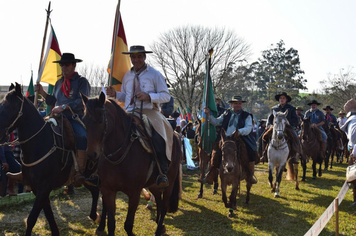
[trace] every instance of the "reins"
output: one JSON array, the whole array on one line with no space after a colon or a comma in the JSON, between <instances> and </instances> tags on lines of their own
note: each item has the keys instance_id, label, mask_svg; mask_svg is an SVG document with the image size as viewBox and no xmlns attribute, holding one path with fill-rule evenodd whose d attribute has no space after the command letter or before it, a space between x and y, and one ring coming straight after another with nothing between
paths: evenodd
<instances>
[{"instance_id":1,"label":"reins","mask_svg":"<svg viewBox=\"0 0 356 236\"><path fill-rule=\"evenodd\" d=\"M283 129L279 129L281 125L277 124L277 127L273 127L274 132L272 136L271 143L272 147L276 149L277 150L282 150L288 147L288 144L285 138L284 131ZM275 140L275 136L279 133L277 132L283 132L283 138L282 140L276 139Z\"/></svg>"}]
</instances>

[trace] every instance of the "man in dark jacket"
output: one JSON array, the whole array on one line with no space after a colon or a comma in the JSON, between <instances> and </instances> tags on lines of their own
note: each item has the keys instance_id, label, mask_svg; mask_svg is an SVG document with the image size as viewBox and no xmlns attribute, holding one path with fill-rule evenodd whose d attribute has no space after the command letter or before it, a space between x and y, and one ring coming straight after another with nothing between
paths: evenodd
<instances>
[{"instance_id":1,"label":"man in dark jacket","mask_svg":"<svg viewBox=\"0 0 356 236\"><path fill-rule=\"evenodd\" d=\"M298 163L298 160L296 156L297 153L301 153L301 147L299 139L296 132L297 127L298 123L298 118L296 114L296 110L294 106L290 105L289 102L293 99L285 92L282 93L275 96L276 101L279 101L279 104L272 107L272 111L268 118L267 122L267 126L273 126L273 122L274 118L273 111L278 112L284 112L288 110L287 119L290 125L286 125L285 131L288 136L288 141L291 147L289 157L292 158L293 163ZM266 162L267 160L267 148L268 148L267 144L270 140L273 131L273 127L270 127L265 133L263 137L263 143L265 147L262 149L264 150L263 155L261 158L261 161Z\"/></svg>"},{"instance_id":2,"label":"man in dark jacket","mask_svg":"<svg viewBox=\"0 0 356 236\"><path fill-rule=\"evenodd\" d=\"M234 95L229 102L231 107L231 109L226 110L222 115L217 118L210 116L210 111L208 108L204 108L204 112L205 112L210 123L215 126L222 126L226 132L226 136L230 136L236 131L240 132L241 137L244 142L246 146L247 151L249 160L249 164L251 183L254 184L258 182L254 177L254 172L255 160L257 149L257 144L252 132L253 124L252 119L252 114L249 113L243 110L243 105L246 101L243 100L241 96ZM211 161L212 165L210 170L209 170L205 179L199 181L206 183L212 183L215 176L217 175L219 166L220 166L222 156L221 151L217 145L213 145L213 149L212 153L214 152L218 155L211 155L216 158ZM218 139L221 137L219 133Z\"/></svg>"}]
</instances>

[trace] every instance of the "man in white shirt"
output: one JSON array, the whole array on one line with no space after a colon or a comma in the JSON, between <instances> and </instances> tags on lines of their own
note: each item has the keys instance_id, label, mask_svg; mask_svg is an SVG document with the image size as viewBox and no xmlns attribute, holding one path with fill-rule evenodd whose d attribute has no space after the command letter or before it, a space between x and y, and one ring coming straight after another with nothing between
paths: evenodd
<instances>
[{"instance_id":1,"label":"man in white shirt","mask_svg":"<svg viewBox=\"0 0 356 236\"><path fill-rule=\"evenodd\" d=\"M340 111L338 115L339 117L338 116L337 121L339 125L339 127L342 127L346 122L347 118L345 116L345 112L341 111Z\"/></svg>"},{"instance_id":2,"label":"man in white shirt","mask_svg":"<svg viewBox=\"0 0 356 236\"><path fill-rule=\"evenodd\" d=\"M114 97L121 102L125 102L125 109L127 112L138 111L142 110L142 113L146 115L150 121L154 129L152 133L153 144L161 171L157 178L157 183L158 187L163 188L169 185L168 179L166 175L167 173L169 162L171 159L173 140L173 130L170 124L160 111L160 104L169 102L171 98L166 82L161 73L150 66L145 62L147 53L152 53L152 51L146 51L143 46L131 46L129 52L123 52L123 54L129 54L133 66L125 75L122 82L121 92L116 91L112 86L106 87L108 96Z\"/></svg>"}]
</instances>

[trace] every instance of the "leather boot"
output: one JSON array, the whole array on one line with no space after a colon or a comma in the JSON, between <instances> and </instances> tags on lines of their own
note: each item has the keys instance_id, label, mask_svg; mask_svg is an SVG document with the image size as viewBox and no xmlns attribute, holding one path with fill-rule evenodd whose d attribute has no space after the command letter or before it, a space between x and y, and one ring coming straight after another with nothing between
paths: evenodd
<instances>
[{"instance_id":1,"label":"leather boot","mask_svg":"<svg viewBox=\"0 0 356 236\"><path fill-rule=\"evenodd\" d=\"M160 165L161 171L161 173L157 176L156 183L159 188L164 188L169 186L169 181L167 175L168 167L169 165L168 160L165 155L157 155L158 163L156 164Z\"/></svg>"},{"instance_id":2,"label":"leather boot","mask_svg":"<svg viewBox=\"0 0 356 236\"><path fill-rule=\"evenodd\" d=\"M7 194L10 196L17 196L17 194L14 189L14 188L16 181L12 179L8 179Z\"/></svg>"},{"instance_id":3,"label":"leather boot","mask_svg":"<svg viewBox=\"0 0 356 236\"><path fill-rule=\"evenodd\" d=\"M17 181L22 183L23 177L22 172L14 173L7 172L6 175L9 179L13 179L11 180Z\"/></svg>"},{"instance_id":4,"label":"leather boot","mask_svg":"<svg viewBox=\"0 0 356 236\"><path fill-rule=\"evenodd\" d=\"M254 176L255 162L249 162L249 167L251 175L250 176L250 180L252 184L256 184L257 182L257 178Z\"/></svg>"},{"instance_id":5,"label":"leather boot","mask_svg":"<svg viewBox=\"0 0 356 236\"><path fill-rule=\"evenodd\" d=\"M76 159L78 164L78 169L80 170L76 170L76 173L75 173L73 185L76 187L80 187L83 183L84 185L85 178L83 174L85 170L86 167L87 155L86 151L82 150L78 150L77 153Z\"/></svg>"}]
</instances>

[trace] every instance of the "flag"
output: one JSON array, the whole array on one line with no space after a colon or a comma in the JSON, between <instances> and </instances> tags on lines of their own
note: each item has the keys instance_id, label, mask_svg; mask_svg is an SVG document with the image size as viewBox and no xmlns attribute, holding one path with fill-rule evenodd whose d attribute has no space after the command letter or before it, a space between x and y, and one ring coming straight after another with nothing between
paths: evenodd
<instances>
[{"instance_id":1,"label":"flag","mask_svg":"<svg viewBox=\"0 0 356 236\"><path fill-rule=\"evenodd\" d=\"M37 82L44 82L54 86L57 80L61 78L62 74L61 67L60 69L59 63L53 63L53 61L57 61L61 59L61 53L57 39L57 38L53 29L52 24L50 27L50 32L47 47L46 54L41 63L41 66L39 71L38 76Z\"/></svg>"},{"instance_id":2,"label":"flag","mask_svg":"<svg viewBox=\"0 0 356 236\"><path fill-rule=\"evenodd\" d=\"M204 86L203 101L203 109L205 108L209 108L211 117L212 116L217 117L218 112L217 109L215 102L214 94L212 85L210 73L211 63L211 56L214 50L210 49L209 52L209 57L207 65L207 69L206 73ZM201 120L202 124L201 135L202 145L202 149L209 153L211 152L212 148L212 143L215 141L216 137L216 131L215 127L206 120L206 115L203 111L202 114L202 118Z\"/></svg>"},{"instance_id":3,"label":"flag","mask_svg":"<svg viewBox=\"0 0 356 236\"><path fill-rule=\"evenodd\" d=\"M191 122L193 121L192 115L190 110L187 106L186 109L187 107L187 113L188 121Z\"/></svg>"},{"instance_id":4,"label":"flag","mask_svg":"<svg viewBox=\"0 0 356 236\"><path fill-rule=\"evenodd\" d=\"M182 113L180 109L180 107L177 108L179 109L177 109L180 115L180 118L183 119L183 117Z\"/></svg>"},{"instance_id":5,"label":"flag","mask_svg":"<svg viewBox=\"0 0 356 236\"><path fill-rule=\"evenodd\" d=\"M119 5L118 4L116 12L112 43L111 56L110 61L108 67L108 73L111 74L111 69L112 71L111 85L115 88L116 91L120 91L121 89L122 80L125 74L130 68L131 65L129 56L121 53L129 51L128 50L127 42L125 33L122 18L119 9L118 10ZM114 54L114 61L113 59Z\"/></svg>"},{"instance_id":6,"label":"flag","mask_svg":"<svg viewBox=\"0 0 356 236\"><path fill-rule=\"evenodd\" d=\"M35 94L34 92L33 77L33 73L31 70L31 76L30 83L27 90L26 97L31 96L29 95L33 95Z\"/></svg>"}]
</instances>

